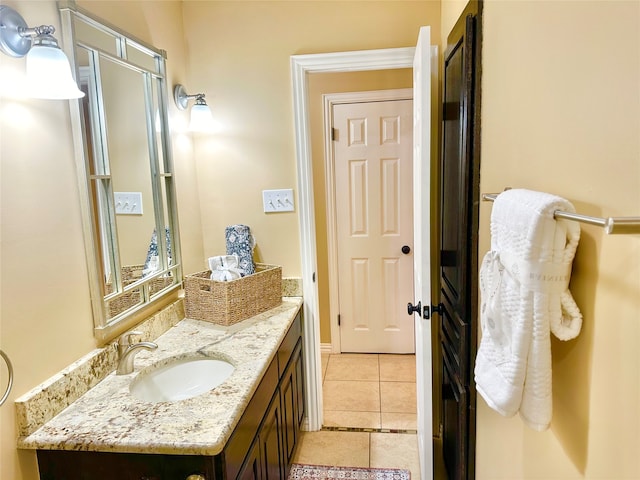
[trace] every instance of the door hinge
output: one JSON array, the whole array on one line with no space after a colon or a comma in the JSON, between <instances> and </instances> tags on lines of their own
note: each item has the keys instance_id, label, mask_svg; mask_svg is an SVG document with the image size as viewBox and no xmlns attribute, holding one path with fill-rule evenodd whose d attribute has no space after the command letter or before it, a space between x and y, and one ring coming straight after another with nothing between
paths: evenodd
<instances>
[{"instance_id":1,"label":"door hinge","mask_svg":"<svg viewBox=\"0 0 640 480\"><path fill-rule=\"evenodd\" d=\"M342 325L341 324L341 317L339 313L337 317L338 322L338 326Z\"/></svg>"},{"instance_id":2,"label":"door hinge","mask_svg":"<svg viewBox=\"0 0 640 480\"><path fill-rule=\"evenodd\" d=\"M332 127L331 130L331 140L333 141L337 141L338 139L338 129L334 127Z\"/></svg>"}]
</instances>

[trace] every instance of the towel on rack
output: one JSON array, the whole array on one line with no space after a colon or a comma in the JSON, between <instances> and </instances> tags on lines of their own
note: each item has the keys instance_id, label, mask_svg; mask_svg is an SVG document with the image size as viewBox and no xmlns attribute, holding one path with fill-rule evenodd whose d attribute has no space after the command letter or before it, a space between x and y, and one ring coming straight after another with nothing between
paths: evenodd
<instances>
[{"instance_id":1,"label":"towel on rack","mask_svg":"<svg viewBox=\"0 0 640 480\"><path fill-rule=\"evenodd\" d=\"M580 332L582 316L568 288L573 260L580 236L580 227L576 222L554 219L554 210L575 211L573 205L566 200L551 194L513 188L498 195L493 206L491 218L491 249L485 256L480 268L481 316L482 336L476 359L475 376L477 390L493 409L505 416L511 416L518 412L525 423L533 429L541 431L548 428L552 414L552 398L550 332L563 341L575 338Z\"/></svg>"},{"instance_id":2,"label":"towel on rack","mask_svg":"<svg viewBox=\"0 0 640 480\"><path fill-rule=\"evenodd\" d=\"M226 255L224 256L217 256L208 258L208 265L211 272L210 279L218 281L229 281L241 278L242 274L241 270L238 267L239 263L239 259L237 255Z\"/></svg>"},{"instance_id":3,"label":"towel on rack","mask_svg":"<svg viewBox=\"0 0 640 480\"><path fill-rule=\"evenodd\" d=\"M253 261L253 252L255 245L255 241L249 226L239 224L237 225L227 226L225 230L226 246L226 251L227 255L237 255L239 259L239 263L238 267L242 272L243 276L255 273L255 265Z\"/></svg>"}]
</instances>

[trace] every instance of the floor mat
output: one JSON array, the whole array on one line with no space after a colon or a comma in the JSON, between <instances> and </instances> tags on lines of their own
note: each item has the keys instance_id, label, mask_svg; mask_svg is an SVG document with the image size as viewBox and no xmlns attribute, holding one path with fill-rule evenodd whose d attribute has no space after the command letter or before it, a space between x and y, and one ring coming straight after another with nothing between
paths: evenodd
<instances>
[{"instance_id":1,"label":"floor mat","mask_svg":"<svg viewBox=\"0 0 640 480\"><path fill-rule=\"evenodd\" d=\"M403 469L379 468L353 467L325 466L300 464L292 464L288 480L410 480L410 471Z\"/></svg>"}]
</instances>

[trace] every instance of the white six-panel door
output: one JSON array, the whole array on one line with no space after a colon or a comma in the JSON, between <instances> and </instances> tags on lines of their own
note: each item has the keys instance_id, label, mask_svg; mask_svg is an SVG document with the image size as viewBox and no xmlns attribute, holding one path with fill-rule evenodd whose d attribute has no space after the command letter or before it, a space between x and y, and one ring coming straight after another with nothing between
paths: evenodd
<instances>
[{"instance_id":1,"label":"white six-panel door","mask_svg":"<svg viewBox=\"0 0 640 480\"><path fill-rule=\"evenodd\" d=\"M335 192L340 324L340 346L342 352L411 353L415 350L413 324L406 316L406 300L413 290L413 263L412 258L413 234L412 163L413 109L411 100L339 104L333 106Z\"/></svg>"}]
</instances>

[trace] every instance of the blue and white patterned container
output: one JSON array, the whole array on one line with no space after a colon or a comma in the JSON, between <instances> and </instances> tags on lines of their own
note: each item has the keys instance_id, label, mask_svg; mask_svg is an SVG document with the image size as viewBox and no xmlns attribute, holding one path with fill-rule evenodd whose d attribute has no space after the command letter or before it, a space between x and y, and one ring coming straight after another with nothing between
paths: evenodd
<instances>
[{"instance_id":1,"label":"blue and white patterned container","mask_svg":"<svg viewBox=\"0 0 640 480\"><path fill-rule=\"evenodd\" d=\"M255 273L255 265L253 259L253 250L255 246L254 238L251 234L250 227L239 224L226 227L225 232L227 255L237 255L239 259L238 267L241 271L243 276L250 275Z\"/></svg>"}]
</instances>

